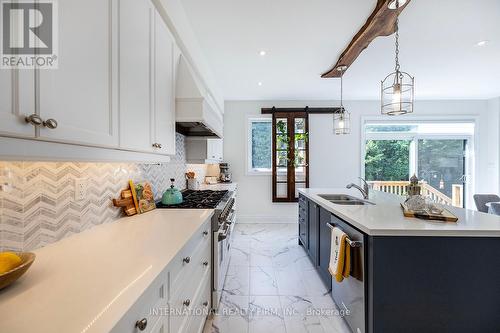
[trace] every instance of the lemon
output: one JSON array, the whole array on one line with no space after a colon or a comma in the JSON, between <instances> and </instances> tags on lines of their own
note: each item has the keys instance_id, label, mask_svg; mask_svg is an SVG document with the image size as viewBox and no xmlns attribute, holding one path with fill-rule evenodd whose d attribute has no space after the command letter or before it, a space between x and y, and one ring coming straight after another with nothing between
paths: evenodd
<instances>
[{"instance_id":1,"label":"lemon","mask_svg":"<svg viewBox=\"0 0 500 333\"><path fill-rule=\"evenodd\" d=\"M18 255L12 252L2 252L4 253L0 253L0 274L6 273L7 272L15 268L21 264L22 260Z\"/></svg>"}]
</instances>

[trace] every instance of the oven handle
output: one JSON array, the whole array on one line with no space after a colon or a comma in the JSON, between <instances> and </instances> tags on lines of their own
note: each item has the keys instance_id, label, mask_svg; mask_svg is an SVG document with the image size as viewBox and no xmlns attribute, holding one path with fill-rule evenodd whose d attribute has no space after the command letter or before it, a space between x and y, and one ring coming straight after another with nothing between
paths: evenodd
<instances>
[{"instance_id":1,"label":"oven handle","mask_svg":"<svg viewBox=\"0 0 500 333\"><path fill-rule=\"evenodd\" d=\"M353 241L348 238L346 238L346 242L352 247L354 247L352 248L361 247L363 243L362 241ZM333 230L334 226L333 224L327 223L326 224L329 228Z\"/></svg>"},{"instance_id":2,"label":"oven handle","mask_svg":"<svg viewBox=\"0 0 500 333\"><path fill-rule=\"evenodd\" d=\"M218 236L218 240L219 242L224 240L226 239L228 235L227 236L229 229L230 228L226 228L222 233L219 229Z\"/></svg>"},{"instance_id":3,"label":"oven handle","mask_svg":"<svg viewBox=\"0 0 500 333\"><path fill-rule=\"evenodd\" d=\"M234 209L232 209L226 221L227 224L230 225L235 222L235 214L236 214Z\"/></svg>"}]
</instances>

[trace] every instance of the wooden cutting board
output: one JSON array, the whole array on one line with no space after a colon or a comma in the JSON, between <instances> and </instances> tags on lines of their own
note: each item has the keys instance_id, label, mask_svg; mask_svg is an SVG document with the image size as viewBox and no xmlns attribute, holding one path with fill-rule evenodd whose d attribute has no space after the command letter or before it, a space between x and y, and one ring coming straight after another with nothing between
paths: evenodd
<instances>
[{"instance_id":1,"label":"wooden cutting board","mask_svg":"<svg viewBox=\"0 0 500 333\"><path fill-rule=\"evenodd\" d=\"M433 214L426 212L427 213L419 212L415 212L408 209L404 203L401 203L401 208L402 206L404 216L407 217L423 219L428 220L433 220L445 222L456 222L458 221L458 217L457 217L446 209L444 208L443 212L440 214Z\"/></svg>"}]
</instances>

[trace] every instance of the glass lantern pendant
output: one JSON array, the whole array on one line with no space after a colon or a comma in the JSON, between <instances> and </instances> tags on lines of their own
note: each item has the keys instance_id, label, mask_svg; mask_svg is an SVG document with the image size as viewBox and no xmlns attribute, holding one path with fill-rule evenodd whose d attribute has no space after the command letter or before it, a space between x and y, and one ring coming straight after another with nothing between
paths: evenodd
<instances>
[{"instance_id":1,"label":"glass lantern pendant","mask_svg":"<svg viewBox=\"0 0 500 333\"><path fill-rule=\"evenodd\" d=\"M387 76L381 83L381 113L385 115L400 115L414 112L413 111L414 97L414 77L407 73L400 70L399 57L399 18L397 18L395 25L395 71ZM398 9L401 0L396 0L396 9Z\"/></svg>"},{"instance_id":2,"label":"glass lantern pendant","mask_svg":"<svg viewBox=\"0 0 500 333\"><path fill-rule=\"evenodd\" d=\"M350 134L350 114L343 106L343 76L344 72L347 68L347 66L338 66L337 70L341 71L341 101L339 111L333 114L334 128L334 133L337 135Z\"/></svg>"}]
</instances>

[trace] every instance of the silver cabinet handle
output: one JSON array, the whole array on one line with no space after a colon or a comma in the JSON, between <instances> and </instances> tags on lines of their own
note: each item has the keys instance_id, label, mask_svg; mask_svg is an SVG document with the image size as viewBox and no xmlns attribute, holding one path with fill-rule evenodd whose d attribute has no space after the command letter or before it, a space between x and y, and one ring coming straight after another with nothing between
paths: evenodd
<instances>
[{"instance_id":1,"label":"silver cabinet handle","mask_svg":"<svg viewBox=\"0 0 500 333\"><path fill-rule=\"evenodd\" d=\"M39 116L35 114L31 114L31 115L25 117L25 122L30 124L34 126L40 126L44 123L40 116Z\"/></svg>"},{"instance_id":2,"label":"silver cabinet handle","mask_svg":"<svg viewBox=\"0 0 500 333\"><path fill-rule=\"evenodd\" d=\"M45 121L43 121L43 125L48 128L51 129L56 129L58 125L58 122L54 119L48 119Z\"/></svg>"},{"instance_id":3,"label":"silver cabinet handle","mask_svg":"<svg viewBox=\"0 0 500 333\"><path fill-rule=\"evenodd\" d=\"M187 299L183 302L183 306L184 304L187 308L189 306L191 301L188 299Z\"/></svg>"},{"instance_id":4,"label":"silver cabinet handle","mask_svg":"<svg viewBox=\"0 0 500 333\"><path fill-rule=\"evenodd\" d=\"M189 264L191 259L190 259L189 255L188 257L183 258L183 262L187 264Z\"/></svg>"},{"instance_id":5,"label":"silver cabinet handle","mask_svg":"<svg viewBox=\"0 0 500 333\"><path fill-rule=\"evenodd\" d=\"M144 331L146 329L147 325L147 319L145 318L142 319L136 322L135 326L141 331Z\"/></svg>"},{"instance_id":6,"label":"silver cabinet handle","mask_svg":"<svg viewBox=\"0 0 500 333\"><path fill-rule=\"evenodd\" d=\"M158 143L154 143L151 145L155 148L157 148L161 149L162 148L162 144Z\"/></svg>"}]
</instances>

